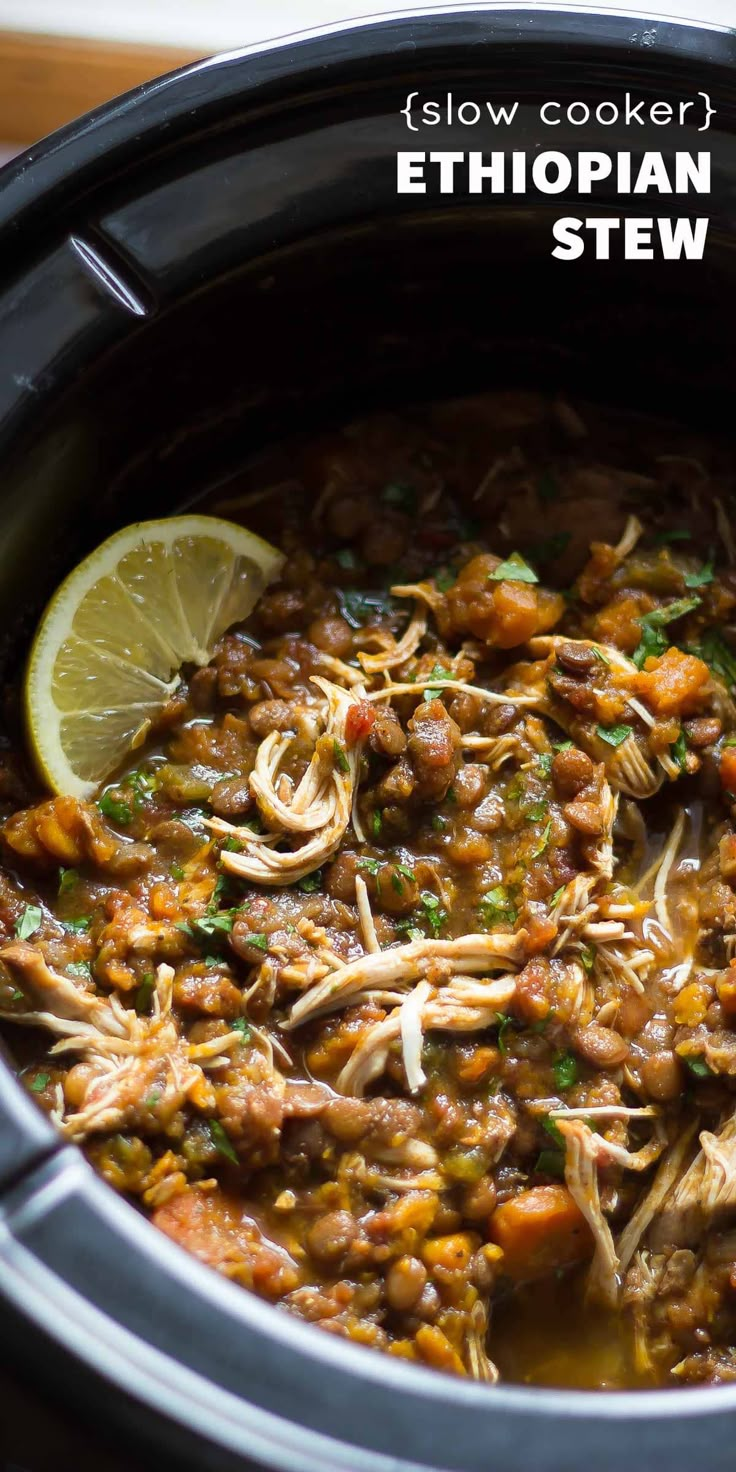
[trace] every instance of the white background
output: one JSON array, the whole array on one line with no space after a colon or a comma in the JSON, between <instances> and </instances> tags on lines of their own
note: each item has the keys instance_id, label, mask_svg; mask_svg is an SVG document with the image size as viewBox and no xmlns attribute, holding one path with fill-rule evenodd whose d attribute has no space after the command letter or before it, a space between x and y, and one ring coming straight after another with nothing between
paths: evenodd
<instances>
[{"instance_id":1,"label":"white background","mask_svg":"<svg viewBox=\"0 0 736 1472\"><path fill-rule=\"evenodd\" d=\"M321 0L0 0L0 28L98 37L113 40L177 46L207 54L252 44L310 27L424 7L407 0ZM589 8L642 16L690 20L736 27L736 0L637 0L571 0L539 0L536 4L527 0L528 9L564 8L584 11Z\"/></svg>"}]
</instances>

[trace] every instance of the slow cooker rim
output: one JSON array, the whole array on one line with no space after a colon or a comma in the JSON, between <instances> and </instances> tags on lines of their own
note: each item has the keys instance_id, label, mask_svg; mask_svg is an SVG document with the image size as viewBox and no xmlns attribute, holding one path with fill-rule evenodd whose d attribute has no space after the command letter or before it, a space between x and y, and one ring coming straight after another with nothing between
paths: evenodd
<instances>
[{"instance_id":1,"label":"slow cooker rim","mask_svg":"<svg viewBox=\"0 0 736 1472\"><path fill-rule=\"evenodd\" d=\"M621 24L637 19L652 23L656 17L608 15L588 16L566 7L540 12L521 5L500 12L495 8L459 5L372 19L370 23L300 32L264 47L252 47L195 65L146 86L62 131L12 164L0 180L0 227L11 212L20 223L11 227L21 232L23 211L47 198L48 192L78 175L79 159L71 159L80 142L86 144L89 169L87 188L109 163L109 149L139 141L159 128L168 103L179 102L172 114L182 119L192 113L185 100L189 79L215 75L219 68L284 54L277 80L288 85L318 66L321 49L348 34L365 42L366 55L396 57L394 44L409 39L409 30L420 36L424 23L435 32L444 20L494 21L503 34L487 38L495 47L501 39L518 41L512 18L522 16L535 42L558 43L563 24L595 22L595 45L621 48L623 36ZM617 1392L609 1396L586 1392L501 1385L491 1389L439 1377L424 1369L367 1354L357 1346L319 1337L307 1326L278 1314L269 1306L226 1283L174 1247L189 1270L205 1284L210 1298L222 1292L241 1298L239 1317L269 1337L289 1337L301 1345L306 1365L344 1360L354 1374L366 1383L401 1378L420 1394L467 1411L521 1409L526 1417L573 1421L592 1413L608 1423L625 1419L633 1423L655 1420L691 1420L696 1414L721 1415L736 1408L736 1385L661 1392ZM108 1213L124 1227L124 1235L158 1250L163 1261L172 1248L128 1205L89 1173L84 1190L106 1193ZM664 23L681 28L675 42L661 42L663 55L679 55L690 33L725 39L707 64L734 67L733 38L726 29L664 18ZM273 67L268 66L251 81L228 79L217 99L219 106L274 77ZM48 1167L35 1164L14 1192L31 1191ZM4 1225L12 1231L14 1191L0 1199L0 1225L3 1203L12 1210ZM45 161L52 165L52 179L28 171ZM142 127L135 108L148 101L151 114ZM65 1346L64 1321L53 1328L58 1343ZM66 1148L58 1143L51 1164L58 1163ZM657 42L648 51L649 61L660 52ZM172 1375L177 1375L178 1363L171 1357ZM290 57L295 45L300 49L297 57ZM427 41L438 44L435 33Z\"/></svg>"}]
</instances>

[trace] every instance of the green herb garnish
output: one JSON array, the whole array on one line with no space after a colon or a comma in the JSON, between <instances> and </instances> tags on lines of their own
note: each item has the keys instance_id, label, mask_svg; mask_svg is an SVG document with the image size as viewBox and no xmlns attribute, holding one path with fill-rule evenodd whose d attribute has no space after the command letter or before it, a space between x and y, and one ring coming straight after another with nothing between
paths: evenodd
<instances>
[{"instance_id":1,"label":"green herb garnish","mask_svg":"<svg viewBox=\"0 0 736 1472\"><path fill-rule=\"evenodd\" d=\"M409 514L415 510L416 498L413 488L405 484L399 483L389 483L384 488L381 494L381 500L387 505L393 506Z\"/></svg>"},{"instance_id":2,"label":"green herb garnish","mask_svg":"<svg viewBox=\"0 0 736 1472\"><path fill-rule=\"evenodd\" d=\"M59 897L73 889L79 881L79 876L77 871L72 868L60 868L59 875L58 893Z\"/></svg>"},{"instance_id":3,"label":"green herb garnish","mask_svg":"<svg viewBox=\"0 0 736 1472\"><path fill-rule=\"evenodd\" d=\"M232 1030L239 1032L242 1036L243 1043L250 1041L252 1036L250 1027L245 1018L238 1016L230 1025Z\"/></svg>"},{"instance_id":4,"label":"green herb garnish","mask_svg":"<svg viewBox=\"0 0 736 1472\"><path fill-rule=\"evenodd\" d=\"M670 754L672 758L677 764L681 771L685 772L687 768L687 746L685 734L682 728L675 742L670 745Z\"/></svg>"},{"instance_id":5,"label":"green herb garnish","mask_svg":"<svg viewBox=\"0 0 736 1472\"><path fill-rule=\"evenodd\" d=\"M447 918L447 913L437 897L429 891L423 891L420 896L420 903L424 913L424 917L434 937L439 935Z\"/></svg>"},{"instance_id":6,"label":"green herb garnish","mask_svg":"<svg viewBox=\"0 0 736 1472\"><path fill-rule=\"evenodd\" d=\"M497 885L487 891L480 899L478 906L481 923L487 928L500 923L514 924L518 917L518 913L504 885Z\"/></svg>"},{"instance_id":7,"label":"green herb garnish","mask_svg":"<svg viewBox=\"0 0 736 1472\"><path fill-rule=\"evenodd\" d=\"M321 887L322 877L322 869L318 869L298 880L296 886L302 893L313 893L318 891Z\"/></svg>"},{"instance_id":8,"label":"green herb garnish","mask_svg":"<svg viewBox=\"0 0 736 1472\"><path fill-rule=\"evenodd\" d=\"M564 1180L564 1157L561 1151L547 1148L539 1152L534 1168L536 1172L552 1176Z\"/></svg>"},{"instance_id":9,"label":"green herb garnish","mask_svg":"<svg viewBox=\"0 0 736 1472\"><path fill-rule=\"evenodd\" d=\"M577 1060L571 1052L560 1053L553 1061L552 1069L557 1089L561 1091L567 1090L574 1085L578 1077L578 1067Z\"/></svg>"},{"instance_id":10,"label":"green herb garnish","mask_svg":"<svg viewBox=\"0 0 736 1472\"><path fill-rule=\"evenodd\" d=\"M703 1058L694 1056L686 1056L684 1060L690 1072L697 1078L709 1078L714 1076L713 1070L709 1066Z\"/></svg>"},{"instance_id":11,"label":"green herb garnish","mask_svg":"<svg viewBox=\"0 0 736 1472\"><path fill-rule=\"evenodd\" d=\"M135 1011L141 1015L149 1011L155 985L155 976L153 972L149 972L144 975L140 984L135 993L134 1002Z\"/></svg>"},{"instance_id":12,"label":"green herb garnish","mask_svg":"<svg viewBox=\"0 0 736 1472\"><path fill-rule=\"evenodd\" d=\"M708 562L697 571L685 573L684 578L685 586L690 589L698 588L709 584L714 581L714 568L712 562Z\"/></svg>"},{"instance_id":13,"label":"green herb garnish","mask_svg":"<svg viewBox=\"0 0 736 1472\"><path fill-rule=\"evenodd\" d=\"M382 813L380 809L374 809L374 810L371 816L371 830L374 837L376 838L380 837L382 831L383 823Z\"/></svg>"},{"instance_id":14,"label":"green herb garnish","mask_svg":"<svg viewBox=\"0 0 736 1472\"><path fill-rule=\"evenodd\" d=\"M25 940L37 932L41 925L43 918L43 913L40 907L32 905L26 905L22 913L15 923L14 930L16 937L21 940Z\"/></svg>"},{"instance_id":15,"label":"green herb garnish","mask_svg":"<svg viewBox=\"0 0 736 1472\"><path fill-rule=\"evenodd\" d=\"M499 1027L497 1038L497 1046L502 1056L507 1056L508 1052L508 1046L506 1042L506 1034L509 1028L513 1026L513 1019L509 1014L499 1013L495 1016Z\"/></svg>"},{"instance_id":16,"label":"green herb garnish","mask_svg":"<svg viewBox=\"0 0 736 1472\"><path fill-rule=\"evenodd\" d=\"M46 1073L39 1073L34 1078L30 1086L32 1092L39 1093L43 1091L50 1081L50 1074Z\"/></svg>"},{"instance_id":17,"label":"green herb garnish","mask_svg":"<svg viewBox=\"0 0 736 1472\"><path fill-rule=\"evenodd\" d=\"M553 758L552 753L544 753L537 758L537 770L542 777L546 778L550 777Z\"/></svg>"},{"instance_id":18,"label":"green herb garnish","mask_svg":"<svg viewBox=\"0 0 736 1472\"><path fill-rule=\"evenodd\" d=\"M544 854L548 847L552 828L552 820L549 820L546 825L541 836L539 843L530 856L535 859Z\"/></svg>"},{"instance_id":19,"label":"green herb garnish","mask_svg":"<svg viewBox=\"0 0 736 1472\"><path fill-rule=\"evenodd\" d=\"M499 564L497 568L489 574L489 580L496 581L509 580L535 584L539 582L538 576L518 552L513 552L506 560Z\"/></svg>"},{"instance_id":20,"label":"green herb garnish","mask_svg":"<svg viewBox=\"0 0 736 1472\"><path fill-rule=\"evenodd\" d=\"M333 753L336 765L339 771L346 775L350 770L349 762L345 750L337 740L333 740Z\"/></svg>"},{"instance_id":21,"label":"green herb garnish","mask_svg":"<svg viewBox=\"0 0 736 1472\"><path fill-rule=\"evenodd\" d=\"M647 658L661 656L668 648L668 639L661 631L669 624L683 617L700 606L701 600L697 595L690 598L683 598L647 613L637 620L641 630L641 640L632 657L637 668L642 669Z\"/></svg>"},{"instance_id":22,"label":"green herb garnish","mask_svg":"<svg viewBox=\"0 0 736 1472\"><path fill-rule=\"evenodd\" d=\"M217 1151L235 1165L239 1164L238 1156L228 1135L220 1121L214 1119L209 1121L209 1128L211 1140Z\"/></svg>"},{"instance_id":23,"label":"green herb garnish","mask_svg":"<svg viewBox=\"0 0 736 1472\"><path fill-rule=\"evenodd\" d=\"M99 810L105 817L122 826L126 826L132 821L133 813L130 805L119 797L115 797L112 791L108 789L98 801Z\"/></svg>"},{"instance_id":24,"label":"green herb garnish","mask_svg":"<svg viewBox=\"0 0 736 1472\"><path fill-rule=\"evenodd\" d=\"M596 728L596 732L600 739L615 748L619 747L632 733L633 728L629 725L625 724L620 724L610 727L606 727L599 725Z\"/></svg>"}]
</instances>

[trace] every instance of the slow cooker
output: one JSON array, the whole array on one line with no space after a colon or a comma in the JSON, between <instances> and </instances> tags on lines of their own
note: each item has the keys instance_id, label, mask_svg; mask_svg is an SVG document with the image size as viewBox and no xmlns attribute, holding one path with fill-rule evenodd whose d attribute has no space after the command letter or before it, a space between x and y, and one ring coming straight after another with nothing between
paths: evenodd
<instances>
[{"instance_id":1,"label":"slow cooker","mask_svg":"<svg viewBox=\"0 0 736 1472\"><path fill-rule=\"evenodd\" d=\"M317 32L195 65L117 100L28 151L0 176L0 442L3 462L0 603L6 651L11 651L61 573L116 525L179 507L286 431L321 428L363 410L498 385L550 387L723 430L732 415L736 265L736 32L660 19L525 6L480 8L457 5ZM77 1150L62 1143L16 1083L9 1063L0 1063L0 1285L5 1341L39 1383L129 1440L133 1465L144 1447L166 1464L378 1472L404 1468L470 1472L575 1472L576 1468L730 1469L736 1432L736 1386L609 1395L466 1383L372 1353L311 1329L222 1280L172 1245L96 1178ZM710 195L616 197L614 179L587 197L480 193L397 192L396 152L412 147L467 150L469 128L454 114L418 144L401 110L411 95L519 106L507 135L476 132L478 148L540 149L539 105L550 97L561 104L554 149L658 150L670 164L677 150L711 152ZM562 214L709 217L703 260L553 258L551 225ZM625 94L647 102L707 97L715 110L704 130L702 105L674 127L626 122ZM619 104L605 134L566 105Z\"/></svg>"}]
</instances>

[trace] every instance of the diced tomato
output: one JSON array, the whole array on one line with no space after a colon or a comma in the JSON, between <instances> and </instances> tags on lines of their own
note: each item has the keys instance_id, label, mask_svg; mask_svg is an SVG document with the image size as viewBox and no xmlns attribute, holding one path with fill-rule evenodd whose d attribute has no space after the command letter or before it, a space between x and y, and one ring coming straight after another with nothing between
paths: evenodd
<instances>
[{"instance_id":1,"label":"diced tomato","mask_svg":"<svg viewBox=\"0 0 736 1472\"><path fill-rule=\"evenodd\" d=\"M346 720L345 736L347 744L352 746L365 739L371 728L376 718L374 706L365 701L358 701L349 708Z\"/></svg>"}]
</instances>

